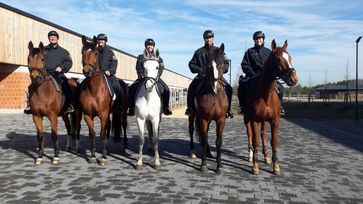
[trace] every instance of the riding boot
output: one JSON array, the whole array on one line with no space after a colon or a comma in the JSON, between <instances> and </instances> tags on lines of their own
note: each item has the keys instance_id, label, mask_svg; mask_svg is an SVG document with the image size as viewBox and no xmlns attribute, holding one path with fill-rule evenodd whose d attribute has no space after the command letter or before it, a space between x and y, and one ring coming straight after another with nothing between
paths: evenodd
<instances>
[{"instance_id":1,"label":"riding boot","mask_svg":"<svg viewBox=\"0 0 363 204\"><path fill-rule=\"evenodd\" d=\"M31 114L31 111L29 101L30 87L31 85L28 86L28 91L26 92L27 98L26 96L26 101L25 101L27 106L23 111L24 114Z\"/></svg>"},{"instance_id":2,"label":"riding boot","mask_svg":"<svg viewBox=\"0 0 363 204\"><path fill-rule=\"evenodd\" d=\"M170 93L169 95L166 91L163 97L163 111L164 115L172 115L172 112L169 107L169 101Z\"/></svg>"},{"instance_id":3,"label":"riding boot","mask_svg":"<svg viewBox=\"0 0 363 204\"><path fill-rule=\"evenodd\" d=\"M69 89L65 91L66 103L67 105L68 103L68 107L65 112L65 113L69 114L74 112L73 101L74 101L73 98L72 94L70 89Z\"/></svg>"},{"instance_id":4,"label":"riding boot","mask_svg":"<svg viewBox=\"0 0 363 204\"><path fill-rule=\"evenodd\" d=\"M192 90L188 90L187 97L187 108L185 112L185 115L190 116L193 114L192 107L191 109L192 99L195 97L192 95L195 95L191 92L193 92Z\"/></svg>"},{"instance_id":5,"label":"riding boot","mask_svg":"<svg viewBox=\"0 0 363 204\"><path fill-rule=\"evenodd\" d=\"M227 85L226 83L225 88L225 90L227 95L228 101L228 110L226 116L226 118L233 118L234 116L232 112L231 113L231 108L232 92L232 88L229 84Z\"/></svg>"}]
</instances>

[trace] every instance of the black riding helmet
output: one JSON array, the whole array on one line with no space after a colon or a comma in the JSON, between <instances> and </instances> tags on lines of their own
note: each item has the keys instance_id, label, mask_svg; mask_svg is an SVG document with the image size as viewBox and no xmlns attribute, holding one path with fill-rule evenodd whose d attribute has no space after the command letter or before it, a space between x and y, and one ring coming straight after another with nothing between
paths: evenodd
<instances>
[{"instance_id":1,"label":"black riding helmet","mask_svg":"<svg viewBox=\"0 0 363 204\"><path fill-rule=\"evenodd\" d=\"M253 35L253 40L255 40L261 38L265 39L265 34L261 31L256 31Z\"/></svg>"},{"instance_id":2,"label":"black riding helmet","mask_svg":"<svg viewBox=\"0 0 363 204\"><path fill-rule=\"evenodd\" d=\"M107 38L106 34L100 33L99 35L98 33L97 40L105 40L107 42L108 39Z\"/></svg>"},{"instance_id":3,"label":"black riding helmet","mask_svg":"<svg viewBox=\"0 0 363 204\"><path fill-rule=\"evenodd\" d=\"M210 37L214 37L214 35L213 31L209 30L206 30L203 34L203 38L205 39Z\"/></svg>"},{"instance_id":4,"label":"black riding helmet","mask_svg":"<svg viewBox=\"0 0 363 204\"><path fill-rule=\"evenodd\" d=\"M51 36L57 36L55 37L59 38L59 34L55 31L53 30L48 33L48 38Z\"/></svg>"},{"instance_id":5,"label":"black riding helmet","mask_svg":"<svg viewBox=\"0 0 363 204\"><path fill-rule=\"evenodd\" d=\"M144 46L146 47L148 45L153 45L155 48L155 41L153 39L149 38L145 40Z\"/></svg>"}]
</instances>

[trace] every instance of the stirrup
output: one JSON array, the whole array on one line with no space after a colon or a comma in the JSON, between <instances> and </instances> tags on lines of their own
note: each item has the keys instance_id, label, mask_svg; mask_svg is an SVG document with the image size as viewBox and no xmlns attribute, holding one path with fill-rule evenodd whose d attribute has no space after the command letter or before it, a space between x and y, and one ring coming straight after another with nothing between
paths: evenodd
<instances>
[{"instance_id":1,"label":"stirrup","mask_svg":"<svg viewBox=\"0 0 363 204\"><path fill-rule=\"evenodd\" d=\"M168 108L163 111L164 115L172 115L172 111Z\"/></svg>"},{"instance_id":2,"label":"stirrup","mask_svg":"<svg viewBox=\"0 0 363 204\"><path fill-rule=\"evenodd\" d=\"M230 111L228 111L226 115L226 118L230 118L228 119L234 118L234 116L232 112Z\"/></svg>"},{"instance_id":3,"label":"stirrup","mask_svg":"<svg viewBox=\"0 0 363 204\"><path fill-rule=\"evenodd\" d=\"M74 112L74 108L72 104L70 104L66 111L64 112L68 114L69 114Z\"/></svg>"},{"instance_id":4,"label":"stirrup","mask_svg":"<svg viewBox=\"0 0 363 204\"><path fill-rule=\"evenodd\" d=\"M185 112L185 115L190 116L192 115L192 109L188 107Z\"/></svg>"}]
</instances>

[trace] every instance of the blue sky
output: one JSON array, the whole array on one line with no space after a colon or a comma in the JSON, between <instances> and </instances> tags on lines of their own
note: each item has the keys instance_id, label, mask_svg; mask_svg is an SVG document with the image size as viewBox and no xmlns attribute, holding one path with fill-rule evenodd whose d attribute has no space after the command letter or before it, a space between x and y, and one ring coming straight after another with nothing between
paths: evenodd
<instances>
[{"instance_id":1,"label":"blue sky","mask_svg":"<svg viewBox=\"0 0 363 204\"><path fill-rule=\"evenodd\" d=\"M109 40L109 44L136 56L143 51L144 40L149 37L154 39L167 68L184 75L193 78L187 65L195 50L203 45L202 32L207 29L212 29L215 34L215 45L219 46L223 42L226 47L226 54L232 61L232 84L241 73L240 64L245 50L253 45L252 34L257 30L263 30L266 35L266 47L270 47L271 39L276 39L278 44L282 45L284 40L288 40L289 46L288 50L293 58L292 64L297 70L301 86L311 86L328 82L334 82L346 79L355 79L355 67L356 39L363 34L363 1L327 0L312 0L296 1L288 0L280 1L266 0L262 1L226 0L164 0L154 1L134 0L130 1L116 0L75 1L71 0L55 1L43 1L37 0L27 1L5 0L4 3L49 21L90 37L99 33L107 33ZM361 41L359 48L359 78L363 78L363 50ZM230 76L225 76L228 80Z\"/></svg>"}]
</instances>

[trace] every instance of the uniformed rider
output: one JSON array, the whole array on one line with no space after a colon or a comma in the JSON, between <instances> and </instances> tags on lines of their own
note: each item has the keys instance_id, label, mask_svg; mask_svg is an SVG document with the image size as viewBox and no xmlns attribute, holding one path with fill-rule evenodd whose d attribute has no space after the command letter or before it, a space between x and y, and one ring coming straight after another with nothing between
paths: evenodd
<instances>
[{"instance_id":1,"label":"uniformed rider","mask_svg":"<svg viewBox=\"0 0 363 204\"><path fill-rule=\"evenodd\" d=\"M193 56L189 63L189 68L192 73L197 73L197 76L193 80L189 86L188 90L187 101L187 108L184 115L192 115L192 109L191 109L195 95L195 92L203 78L205 77L206 65L207 67L206 60L206 53L208 48L217 49L219 48L213 45L214 37L214 33L210 30L206 30L203 34L204 46L200 48L195 51ZM226 117L229 118L233 118L233 114L231 111L231 107L232 89L231 85L228 83L224 77L222 77L222 82L224 86L228 99L229 104L228 107L228 111ZM224 74L228 72L229 62L225 57L225 70Z\"/></svg>"},{"instance_id":2,"label":"uniformed rider","mask_svg":"<svg viewBox=\"0 0 363 204\"><path fill-rule=\"evenodd\" d=\"M129 92L129 111L128 115L130 116L134 115L135 100L136 94L141 82L145 76L144 75L144 69L145 71L144 64L146 58L152 58L156 56L155 49L155 42L153 39L149 38L147 39L146 39L144 43L145 49L143 54L138 55L136 65L136 70L138 77L130 87ZM163 108L163 113L166 115L170 115L173 113L172 112L169 107L170 94L170 90L166 83L161 79L161 76L164 69L164 65L163 60L160 56L158 60L159 61L159 65L158 78L157 82L156 82L161 93Z\"/></svg>"}]
</instances>

